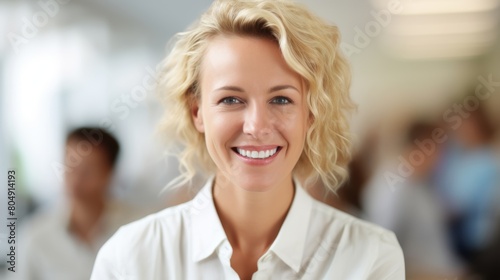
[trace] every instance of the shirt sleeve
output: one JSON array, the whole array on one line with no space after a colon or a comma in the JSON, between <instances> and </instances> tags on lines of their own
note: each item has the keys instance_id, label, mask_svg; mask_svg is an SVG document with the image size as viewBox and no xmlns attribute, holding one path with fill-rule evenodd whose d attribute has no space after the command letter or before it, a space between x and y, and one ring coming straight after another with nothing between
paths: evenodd
<instances>
[{"instance_id":1,"label":"shirt sleeve","mask_svg":"<svg viewBox=\"0 0 500 280\"><path fill-rule=\"evenodd\" d=\"M120 245L122 240L121 236L122 229L120 229L101 247L96 258L90 280L118 280L123 279L121 268L124 267L120 265L121 260Z\"/></svg>"},{"instance_id":2,"label":"shirt sleeve","mask_svg":"<svg viewBox=\"0 0 500 280\"><path fill-rule=\"evenodd\" d=\"M377 257L374 263L368 279L373 280L405 280L405 269L404 258L402 250L400 246L394 233L391 232L383 233L380 243L378 252Z\"/></svg>"}]
</instances>

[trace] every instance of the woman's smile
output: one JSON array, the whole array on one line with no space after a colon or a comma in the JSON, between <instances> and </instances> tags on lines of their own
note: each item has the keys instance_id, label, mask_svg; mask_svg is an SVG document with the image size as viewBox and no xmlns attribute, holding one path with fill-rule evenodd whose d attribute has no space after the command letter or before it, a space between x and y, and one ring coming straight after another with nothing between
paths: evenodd
<instances>
[{"instance_id":1,"label":"woman's smile","mask_svg":"<svg viewBox=\"0 0 500 280\"><path fill-rule=\"evenodd\" d=\"M266 165L272 162L278 155L282 148L281 146L271 145L266 146L255 146L233 147L232 151L244 162L251 165Z\"/></svg>"}]
</instances>

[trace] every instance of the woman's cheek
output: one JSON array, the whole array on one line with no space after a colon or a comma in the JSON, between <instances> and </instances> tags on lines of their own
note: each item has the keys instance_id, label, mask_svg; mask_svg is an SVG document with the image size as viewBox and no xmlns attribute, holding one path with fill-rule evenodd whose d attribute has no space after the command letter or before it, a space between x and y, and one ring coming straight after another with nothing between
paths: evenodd
<instances>
[{"instance_id":1,"label":"woman's cheek","mask_svg":"<svg viewBox=\"0 0 500 280\"><path fill-rule=\"evenodd\" d=\"M299 111L293 106L283 105L285 106L280 106L280 107L273 110L273 114L271 114L276 121L281 124L292 125L299 125L299 121L301 121L301 116L302 118L301 112Z\"/></svg>"}]
</instances>

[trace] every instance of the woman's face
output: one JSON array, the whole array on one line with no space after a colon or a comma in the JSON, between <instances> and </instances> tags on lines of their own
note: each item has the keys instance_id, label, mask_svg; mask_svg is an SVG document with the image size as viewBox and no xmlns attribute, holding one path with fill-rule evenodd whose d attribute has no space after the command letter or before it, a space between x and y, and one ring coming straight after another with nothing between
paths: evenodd
<instances>
[{"instance_id":1,"label":"woman's face","mask_svg":"<svg viewBox=\"0 0 500 280\"><path fill-rule=\"evenodd\" d=\"M288 67L277 44L267 39L253 37L221 36L213 39L207 50L202 63L200 79L201 99L192 107L193 118L198 131L204 133L208 151L217 167L217 179L228 180L234 185L250 191L265 191L279 184L291 182L291 174L303 150L308 124L309 114L306 103L304 86L301 77Z\"/></svg>"}]
</instances>

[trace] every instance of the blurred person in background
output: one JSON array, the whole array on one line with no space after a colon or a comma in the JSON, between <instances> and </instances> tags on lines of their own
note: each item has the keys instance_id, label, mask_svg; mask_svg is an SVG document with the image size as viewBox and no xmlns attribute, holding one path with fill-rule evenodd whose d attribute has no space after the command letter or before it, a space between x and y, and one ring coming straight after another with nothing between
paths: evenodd
<instances>
[{"instance_id":1,"label":"blurred person in background","mask_svg":"<svg viewBox=\"0 0 500 280\"><path fill-rule=\"evenodd\" d=\"M116 139L109 133L99 128L91 127L83 127L73 130L67 135L64 164L65 168L64 179L64 190L65 200L62 204L35 214L24 222L21 232L19 247L19 259L17 272L12 274L13 279L27 280L34 279L48 280L89 279L96 254L103 243L122 225L141 217L141 211L123 203L110 199L109 188L120 147Z\"/></svg>"},{"instance_id":2,"label":"blurred person in background","mask_svg":"<svg viewBox=\"0 0 500 280\"><path fill-rule=\"evenodd\" d=\"M450 234L456 251L465 263L470 263L474 260L478 253L486 249L487 244L491 241L494 229L497 222L496 216L499 210L500 172L500 161L493 145L495 130L487 116L484 104L480 104L476 110L465 113L452 132L453 139L447 142L444 156L440 162L439 171L435 179L439 188L441 201L446 208L450 229Z\"/></svg>"},{"instance_id":3,"label":"blurred person in background","mask_svg":"<svg viewBox=\"0 0 500 280\"><path fill-rule=\"evenodd\" d=\"M444 210L440 204L436 189L431 180L442 152L442 147L440 143L433 142L434 150L428 154L422 153L423 159L420 164L414 164L414 170L412 175L408 177L402 188L396 191L399 198L396 212L398 213L395 232L401 242L410 279L436 279L451 278L463 274L463 269L453 250L451 242L448 237ZM429 123L414 123L409 129L407 137L407 149L406 155L421 148L416 142L432 141L434 131L441 128Z\"/></svg>"},{"instance_id":4,"label":"blurred person in background","mask_svg":"<svg viewBox=\"0 0 500 280\"><path fill-rule=\"evenodd\" d=\"M382 225L394 231L403 249L407 274L407 279L444 279L448 277L453 278L462 274L462 266L455 256L447 232L445 216L438 199L435 187L431 184L431 178L441 153L440 143L433 142L433 133L438 127L430 123L418 121L409 126L401 154L411 165L411 172L396 188L390 189L385 180L376 179L382 174L376 174L367 186L363 195L363 209L368 220ZM417 145L417 141L427 143L428 153L424 153L421 149L421 145Z\"/></svg>"}]
</instances>

